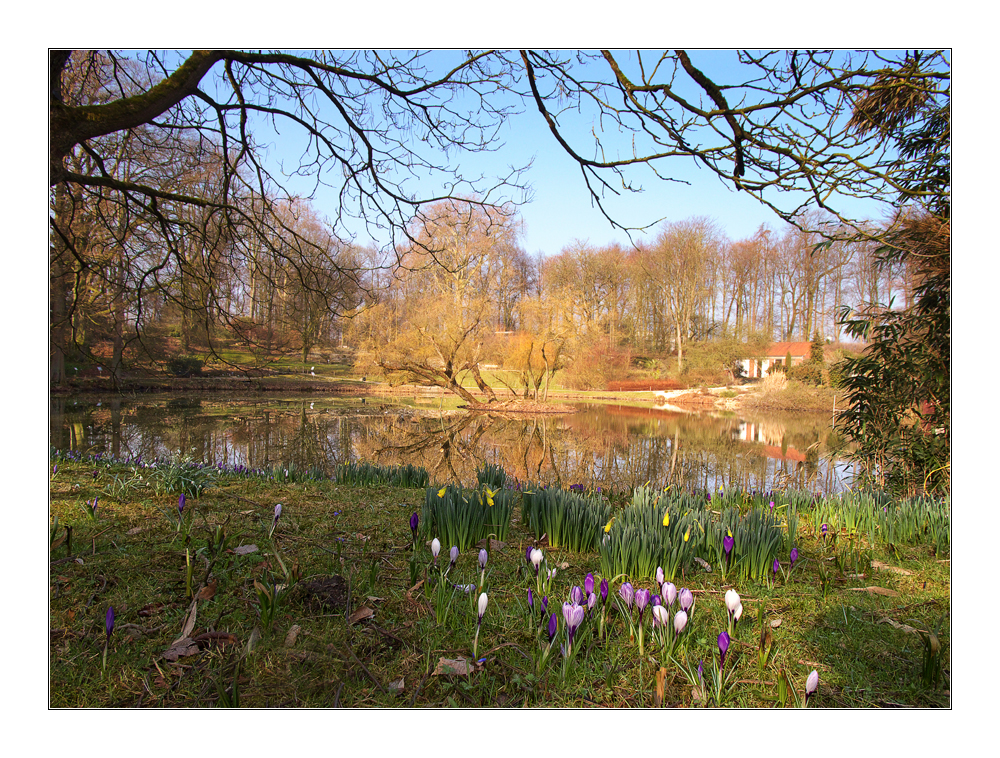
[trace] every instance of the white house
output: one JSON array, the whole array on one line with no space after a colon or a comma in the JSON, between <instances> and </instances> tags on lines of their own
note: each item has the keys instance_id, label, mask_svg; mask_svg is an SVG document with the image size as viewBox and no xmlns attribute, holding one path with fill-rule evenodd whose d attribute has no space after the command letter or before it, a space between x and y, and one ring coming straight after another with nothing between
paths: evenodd
<instances>
[{"instance_id":1,"label":"white house","mask_svg":"<svg viewBox=\"0 0 1000 758\"><path fill-rule=\"evenodd\" d=\"M743 376L747 378L759 378L767 376L772 369L779 366L783 367L788 356L790 355L792 366L801 364L810 357L811 342L777 342L771 344L764 355L742 359L739 363L741 367Z\"/></svg>"}]
</instances>

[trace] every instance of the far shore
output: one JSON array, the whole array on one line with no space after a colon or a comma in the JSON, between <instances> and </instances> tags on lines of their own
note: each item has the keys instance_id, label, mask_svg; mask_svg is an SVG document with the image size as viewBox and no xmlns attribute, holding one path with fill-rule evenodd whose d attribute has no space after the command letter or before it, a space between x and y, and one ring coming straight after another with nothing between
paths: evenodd
<instances>
[{"instance_id":1,"label":"far shore","mask_svg":"<svg viewBox=\"0 0 1000 758\"><path fill-rule=\"evenodd\" d=\"M73 378L64 385L50 385L50 394L57 396L84 394L116 394L201 393L243 395L314 395L412 397L458 397L442 388L411 385L393 386L386 382L361 380L332 380L298 377L286 375L250 376L251 375L183 377L129 376L116 387L109 377ZM583 391L562 389L550 391L548 404L515 397L509 389L495 389L498 403L463 407L471 411L505 413L552 413L554 401L651 403L655 407L676 407L688 410L706 409L738 410L745 409L829 412L834 403L834 392L829 389L790 383L787 390L767 391L758 383L707 388L694 388L666 391ZM473 396L486 400L485 394L473 389ZM844 401L838 393L835 407L843 407Z\"/></svg>"}]
</instances>

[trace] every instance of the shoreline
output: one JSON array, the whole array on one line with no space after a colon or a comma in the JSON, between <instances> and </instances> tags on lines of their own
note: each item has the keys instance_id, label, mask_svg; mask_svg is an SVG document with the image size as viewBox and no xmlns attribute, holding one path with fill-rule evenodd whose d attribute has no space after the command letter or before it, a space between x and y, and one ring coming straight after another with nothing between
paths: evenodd
<instances>
[{"instance_id":1,"label":"shoreline","mask_svg":"<svg viewBox=\"0 0 1000 758\"><path fill-rule=\"evenodd\" d=\"M215 395L224 394L249 395L290 395L321 394L350 397L367 396L432 398L458 396L442 388L413 385L391 386L384 382L332 381L300 379L282 375L265 377L232 376L222 377L130 377L115 387L109 376L72 379L64 385L49 386L49 397L95 394L130 395L184 393ZM663 408L676 407L687 410L786 410L798 412L829 412L827 408L811 404L775 402L784 392L766 392L756 385L736 385L708 388L693 388L665 391L636 390L632 391L593 391L553 390L548 403L526 400L503 388L495 389L498 400L494 405L465 404L458 407L467 412L525 414L564 414L576 411L556 407L556 402L637 402ZM817 396L816 390L807 387L805 397ZM472 390L473 396L486 398L479 390Z\"/></svg>"}]
</instances>

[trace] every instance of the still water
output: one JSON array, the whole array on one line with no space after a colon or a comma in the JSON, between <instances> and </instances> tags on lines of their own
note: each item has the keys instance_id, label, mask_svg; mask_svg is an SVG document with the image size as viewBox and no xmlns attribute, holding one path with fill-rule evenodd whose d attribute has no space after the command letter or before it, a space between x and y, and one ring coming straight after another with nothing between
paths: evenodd
<instances>
[{"instance_id":1,"label":"still water","mask_svg":"<svg viewBox=\"0 0 1000 758\"><path fill-rule=\"evenodd\" d=\"M302 467L317 466L331 474L339 463L364 461L386 465L410 463L427 469L433 482L476 482L475 469L484 461L499 464L516 479L565 487L577 483L621 491L642 484L700 489L737 486L748 489L801 489L821 493L839 492L850 486L850 468L841 458L845 447L825 414L739 414L716 412L686 412L648 405L573 404L579 411L568 415L500 417L439 409L439 402L410 399L304 397L225 399L216 397L171 395L135 397L54 397L50 399L50 442L53 447L125 457L141 455L144 460L180 456L207 463L264 467L292 464Z\"/></svg>"}]
</instances>

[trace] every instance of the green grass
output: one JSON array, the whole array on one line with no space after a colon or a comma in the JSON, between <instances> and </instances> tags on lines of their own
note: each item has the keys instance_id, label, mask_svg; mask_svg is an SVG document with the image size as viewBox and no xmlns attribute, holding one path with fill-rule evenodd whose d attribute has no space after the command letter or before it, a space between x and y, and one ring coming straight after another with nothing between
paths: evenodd
<instances>
[{"instance_id":1,"label":"green grass","mask_svg":"<svg viewBox=\"0 0 1000 758\"><path fill-rule=\"evenodd\" d=\"M585 633L573 666L563 673L557 649L547 670L538 675L532 660L539 644L526 614L525 592L535 582L525 566L525 548L534 543L517 509L504 544L491 543L486 581L489 602L477 643L483 667L469 675L434 673L441 659L469 658L476 623L475 594L456 594L448 621L439 626L422 584L432 534L420 533L418 560L411 575L410 513L421 510L423 489L338 486L328 481L281 484L223 475L197 498L188 496L189 532L179 534L158 509L176 508L177 496L141 488L120 490L120 501L106 494L114 477L128 467L62 462L50 485L50 515L59 520L50 557L50 705L54 707L206 707L222 705L237 696L241 707L587 707L652 707L658 669L647 623L645 656L641 658L620 615L609 607L607 640ZM921 683L923 644L915 629L933 630L940 622L945 674L950 654L950 564L930 548L861 543L866 552L853 563L822 543L800 507L799 560L786 581L737 585L745 610L725 665L737 667L732 705L757 708L774 706L779 672L785 671L800 692L811 669L820 671L820 691L809 707L949 707L948 676L936 686ZM694 666L717 655L714 641L727 622L719 573L699 572L676 578L677 587L692 588L697 598L687 653ZM550 608L557 608L590 571L600 580L600 556L543 547L549 565L559 567L551 591ZM181 634L192 601L188 595L187 552L192 556L192 595L203 591L189 635L201 641L193 653L172 661L164 656ZM675 666L665 667L664 706L691 706L691 688ZM256 584L287 584L270 627L261 624ZM479 583L476 546L462 554L449 579L457 584ZM767 623L776 646L773 660L762 671L758 666L759 616ZM342 576L345 606L323 604L320 581ZM107 607L115 607L116 624L102 672ZM79 505L99 496L96 522L89 520ZM270 538L274 504L283 503L282 515ZM830 577L825 597L820 583L820 564ZM886 568L856 567L867 558ZM235 548L253 544L258 550L242 555ZM638 579L635 585L655 589L653 581ZM848 540L840 540L835 549L844 554ZM228 540L219 550L219 527ZM368 607L371 617L351 618Z\"/></svg>"}]
</instances>

